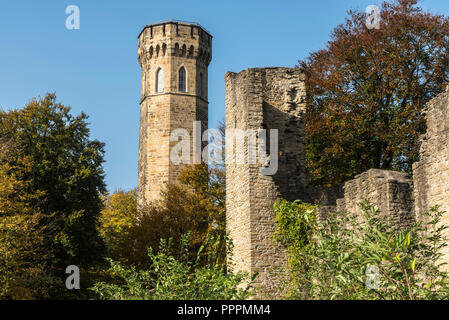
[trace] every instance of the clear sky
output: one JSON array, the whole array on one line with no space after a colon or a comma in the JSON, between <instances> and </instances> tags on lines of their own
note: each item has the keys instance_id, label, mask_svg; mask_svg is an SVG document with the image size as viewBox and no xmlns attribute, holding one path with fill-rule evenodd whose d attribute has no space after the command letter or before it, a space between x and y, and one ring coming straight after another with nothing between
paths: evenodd
<instances>
[{"instance_id":1,"label":"clear sky","mask_svg":"<svg viewBox=\"0 0 449 320\"><path fill-rule=\"evenodd\" d=\"M137 36L146 24L169 19L190 21L199 23L213 35L213 56L209 71L209 126L214 128L224 116L224 74L228 71L238 72L246 68L276 66L292 67L301 59L306 58L309 53L324 47L333 28L344 21L347 9L364 9L371 4L380 5L380 0L294 0L290 1L242 0L209 1L119 0L0 0L0 109L23 107L32 97L43 96L48 92L56 92L59 101L72 107L73 113L78 114L83 111L89 115L92 137L106 143L106 178L109 190L130 189L137 185L138 138L141 73L137 58ZM79 30L67 30L65 26L66 15L65 10L68 5L77 5L80 10L81 23ZM449 15L449 0L422 0L421 6L435 13Z\"/></svg>"}]
</instances>

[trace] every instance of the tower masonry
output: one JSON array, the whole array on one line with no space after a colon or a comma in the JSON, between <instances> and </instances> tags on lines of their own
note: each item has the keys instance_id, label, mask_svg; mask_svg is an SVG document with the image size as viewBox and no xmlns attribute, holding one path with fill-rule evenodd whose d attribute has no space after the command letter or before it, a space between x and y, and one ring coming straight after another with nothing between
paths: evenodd
<instances>
[{"instance_id":1,"label":"tower masonry","mask_svg":"<svg viewBox=\"0 0 449 320\"><path fill-rule=\"evenodd\" d=\"M259 273L254 284L265 288L265 292L277 294L278 287L276 271L286 271L287 256L285 250L274 242L273 236L275 229L275 215L271 207L278 198L293 200L306 198L307 178L305 166L304 137L305 113L306 109L305 96L305 75L297 68L257 68L243 71L237 74L229 72L225 75L226 91L226 186L227 228L234 243L234 254L231 268L235 271L241 270L252 274ZM270 137L266 139L265 149L270 156L277 155L277 170L267 175L263 171L268 166L264 160L250 163L248 154L253 151L248 138L244 138L244 143L238 144L230 133L237 130L248 133L252 131L266 130ZM271 130L277 130L279 139L271 139ZM245 161L237 161L240 155Z\"/></svg>"},{"instance_id":2,"label":"tower masonry","mask_svg":"<svg viewBox=\"0 0 449 320\"><path fill-rule=\"evenodd\" d=\"M202 27L197 24L172 20L148 25L144 28L138 37L138 60L142 70L142 82L140 112L139 158L138 177L138 203L139 207L159 199L161 190L168 183L174 183L185 164L194 163L200 161L194 156L194 133L199 131L194 129L194 121L201 121L201 133L208 128L208 67L211 61L212 53L212 36ZM178 144L182 138L178 133L171 137L176 132L188 133L190 148L188 159L174 161L173 147Z\"/></svg>"}]
</instances>

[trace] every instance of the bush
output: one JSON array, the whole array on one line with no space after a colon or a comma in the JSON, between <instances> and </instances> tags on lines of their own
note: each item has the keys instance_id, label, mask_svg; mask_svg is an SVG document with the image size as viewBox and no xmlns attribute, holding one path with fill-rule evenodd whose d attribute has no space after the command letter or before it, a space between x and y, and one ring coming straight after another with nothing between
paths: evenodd
<instances>
[{"instance_id":1,"label":"bush","mask_svg":"<svg viewBox=\"0 0 449 320\"><path fill-rule=\"evenodd\" d=\"M91 289L103 299L126 300L219 300L245 299L250 297L250 285L244 284L248 279L247 274L241 272L234 274L226 272L226 267L221 263L219 254L214 254L221 243L221 239L209 235L196 254L196 262L190 262L189 253L191 249L191 234L182 235L180 242L181 246L178 255L173 255L173 239L166 241L161 239L159 249L157 253L151 248L147 251L151 264L148 269L139 271L132 267L125 267L111 260L110 272L121 280L121 284L98 283ZM206 265L202 265L200 261L204 250L208 250L212 253L208 257ZM232 246L228 240L228 253L232 255Z\"/></svg>"},{"instance_id":2,"label":"bush","mask_svg":"<svg viewBox=\"0 0 449 320\"><path fill-rule=\"evenodd\" d=\"M278 221L278 236L287 247L290 257L288 286L288 299L380 299L384 300L407 299L449 299L448 273L442 270L441 251L447 244L442 232L448 227L440 225L442 213L435 207L429 212L425 223L418 221L405 228L399 228L391 224L387 217L380 214L378 209L366 202L360 204L362 215L340 214L331 214L325 224L318 224L308 206L280 201L274 206ZM286 214L292 218L286 220Z\"/></svg>"}]
</instances>

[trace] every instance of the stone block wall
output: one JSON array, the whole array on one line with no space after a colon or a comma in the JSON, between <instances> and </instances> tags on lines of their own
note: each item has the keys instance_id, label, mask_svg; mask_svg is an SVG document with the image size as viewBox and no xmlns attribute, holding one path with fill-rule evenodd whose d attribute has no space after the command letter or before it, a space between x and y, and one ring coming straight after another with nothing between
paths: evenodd
<instances>
[{"instance_id":1,"label":"stone block wall","mask_svg":"<svg viewBox=\"0 0 449 320\"><path fill-rule=\"evenodd\" d=\"M344 196L343 186L324 187L316 186L309 186L307 195L309 196L305 198L297 198L300 200L310 203L314 204L319 205L316 211L318 217L320 221L325 221L327 218L329 213L336 212L337 210L337 200L343 198Z\"/></svg>"},{"instance_id":2,"label":"stone block wall","mask_svg":"<svg viewBox=\"0 0 449 320\"><path fill-rule=\"evenodd\" d=\"M415 210L419 219L424 219L422 213L427 211L434 206L438 205L441 211L447 212L442 219L442 224L449 225L449 90L438 96L427 104L426 116L427 124L427 132L422 138L422 142L420 150L420 161L414 164L413 168L414 178ZM445 262L449 263L449 248L443 252L445 255ZM447 265L445 269L449 269Z\"/></svg>"},{"instance_id":3,"label":"stone block wall","mask_svg":"<svg viewBox=\"0 0 449 320\"><path fill-rule=\"evenodd\" d=\"M273 234L275 229L274 214L270 208L279 197L293 200L306 193L307 180L306 176L304 146L305 92L304 75L299 69L287 68L265 68L263 69L248 69L237 74L229 72L225 75L226 89L226 160L227 228L234 243L233 271L240 270L259 274L255 281L255 285L264 285L266 292L273 293L277 291L276 280L272 272L277 266L285 271L287 259L285 251L274 243ZM253 164L248 162L237 164L236 159L240 156L248 157L248 141L244 144L244 148L238 148L236 141L232 141L230 132L237 129L244 130L277 129L279 134L278 153L279 158L277 173L271 176L263 175L260 170L267 164L261 163ZM268 149L273 149L271 144Z\"/></svg>"},{"instance_id":4,"label":"stone block wall","mask_svg":"<svg viewBox=\"0 0 449 320\"><path fill-rule=\"evenodd\" d=\"M414 212L413 191L413 182L406 173L390 171L376 169L372 169L355 177L355 179L346 182L344 186L344 198L337 200L337 211L342 212L348 212L357 214L361 214L360 210L359 203L365 200L369 200L374 205L378 207L381 215L387 215L392 223L400 227L409 225L415 218Z\"/></svg>"}]
</instances>

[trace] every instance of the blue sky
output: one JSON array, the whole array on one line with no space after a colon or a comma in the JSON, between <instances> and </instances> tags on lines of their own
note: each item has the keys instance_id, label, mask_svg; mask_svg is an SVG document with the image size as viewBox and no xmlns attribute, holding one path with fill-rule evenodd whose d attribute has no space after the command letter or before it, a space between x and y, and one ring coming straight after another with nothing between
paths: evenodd
<instances>
[{"instance_id":1,"label":"blue sky","mask_svg":"<svg viewBox=\"0 0 449 320\"><path fill-rule=\"evenodd\" d=\"M359 9L364 11L368 5L382 3L376 0L308 0L283 1L249 0L204 1L102 0L55 0L23 1L0 0L0 109L22 107L33 97L42 96L49 92L56 92L59 101L72 107L73 113L78 114L82 111L89 115L92 137L106 143L106 180L110 191L134 188L137 183L140 82L141 72L137 60L137 35L146 24L162 20L173 19L197 22L207 29L213 36L213 59L209 69L209 127L216 127L219 121L224 118L224 74L228 71L238 72L249 67L294 66L298 59L306 58L309 53L324 47L333 28L344 20L347 9ZM65 10L68 5L76 5L80 8L81 20L81 30L67 30L65 26L66 15ZM449 0L422 0L421 6L435 13L449 15Z\"/></svg>"}]
</instances>

